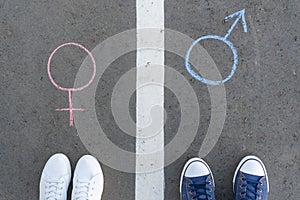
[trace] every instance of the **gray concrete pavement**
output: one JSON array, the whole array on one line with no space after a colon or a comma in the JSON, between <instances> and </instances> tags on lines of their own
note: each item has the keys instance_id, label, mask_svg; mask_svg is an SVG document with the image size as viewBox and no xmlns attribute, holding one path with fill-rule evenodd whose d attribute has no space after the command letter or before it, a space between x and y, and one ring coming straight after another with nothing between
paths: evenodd
<instances>
[{"instance_id":1,"label":"gray concrete pavement","mask_svg":"<svg viewBox=\"0 0 300 200\"><path fill-rule=\"evenodd\" d=\"M268 170L270 182L270 199L276 200L285 199L300 200L299 165L300 110L299 67L300 31L299 16L300 4L297 0L285 1L218 1L200 1L165 0L165 27L179 31L195 39L203 35L214 34L225 35L232 22L223 23L224 17L245 7L249 33L244 33L240 23L229 38L237 48L240 58L238 69L232 79L225 84L227 99L227 116L222 134L215 148L204 158L212 168L216 181L216 199L232 199L232 177L236 166L242 157L249 154L254 154L262 158ZM49 81L46 69L48 58L53 49L65 42L75 41L91 49L109 37L126 30L136 28L135 0L123 1L92 0L84 1L34 1L2 0L0 4L0 77L1 105L0 126L0 200L28 199L33 200L38 199L38 187L41 171L46 161L53 153L62 152L68 155L74 167L77 160L83 155L89 153L81 142L74 127L68 127L68 112L55 112L55 108L67 107L67 93L57 90ZM182 166L187 159L197 155L210 121L210 101L207 86L192 79L185 69L183 59L171 53L166 53L166 64L180 72L186 77L195 90L200 103L201 119L197 136L188 151L178 160L165 168L166 182L165 199L179 199L179 178ZM98 86L96 97L96 110L107 135L116 145L133 152L135 148L135 140L121 131L114 121L110 108L111 91L118 80L125 72L135 67L135 51L119 58L105 72ZM135 175L119 172L103 164L105 179L105 189L103 199L134 199ZM55 80L63 85L72 86L77 70L85 57L84 52L71 49L62 52L62 58L57 58L53 66ZM165 100L165 108L168 114L168 119L165 127L166 143L174 137L180 121L180 106L174 95L166 89ZM229 73L231 62L230 52L220 42L206 41L203 45L214 59L223 77ZM133 95L130 105L131 115L135 116L135 98Z\"/></svg>"}]
</instances>

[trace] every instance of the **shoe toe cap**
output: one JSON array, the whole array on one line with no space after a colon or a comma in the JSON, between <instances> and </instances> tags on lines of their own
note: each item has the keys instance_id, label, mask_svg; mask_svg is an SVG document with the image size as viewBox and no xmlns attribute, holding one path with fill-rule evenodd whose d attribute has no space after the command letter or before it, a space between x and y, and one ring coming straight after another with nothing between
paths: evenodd
<instances>
[{"instance_id":1,"label":"shoe toe cap","mask_svg":"<svg viewBox=\"0 0 300 200\"><path fill-rule=\"evenodd\" d=\"M89 155L85 155L79 160L76 166L75 173L77 176L77 178L84 180L89 180L99 174L102 174L102 171L99 162L94 157Z\"/></svg>"},{"instance_id":2,"label":"shoe toe cap","mask_svg":"<svg viewBox=\"0 0 300 200\"><path fill-rule=\"evenodd\" d=\"M56 154L52 156L51 156L49 160L47 162L44 168L45 175L50 178L56 180L60 179L62 177L67 175L70 176L71 174L70 164L68 158L63 154Z\"/></svg>"},{"instance_id":3,"label":"shoe toe cap","mask_svg":"<svg viewBox=\"0 0 300 200\"><path fill-rule=\"evenodd\" d=\"M195 177L204 176L210 174L210 172L208 168L203 162L199 161L195 161L191 163L190 163L186 170L185 174L183 174L187 177Z\"/></svg>"},{"instance_id":4,"label":"shoe toe cap","mask_svg":"<svg viewBox=\"0 0 300 200\"><path fill-rule=\"evenodd\" d=\"M257 160L249 160L247 161L241 166L240 170L241 172L257 176L264 176L266 175L262 164Z\"/></svg>"}]
</instances>

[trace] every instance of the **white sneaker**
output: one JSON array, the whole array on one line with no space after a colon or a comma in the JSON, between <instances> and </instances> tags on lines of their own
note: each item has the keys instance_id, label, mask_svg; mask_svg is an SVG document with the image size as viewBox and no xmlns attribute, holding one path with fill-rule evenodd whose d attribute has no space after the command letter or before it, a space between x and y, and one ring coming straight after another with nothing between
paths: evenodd
<instances>
[{"instance_id":1,"label":"white sneaker","mask_svg":"<svg viewBox=\"0 0 300 200\"><path fill-rule=\"evenodd\" d=\"M103 192L103 188L104 182L102 170L99 163L96 158L90 155L84 155L86 156L81 157L77 164L74 172L73 185L72 196L71 200L100 200Z\"/></svg>"},{"instance_id":2,"label":"white sneaker","mask_svg":"<svg viewBox=\"0 0 300 200\"><path fill-rule=\"evenodd\" d=\"M71 177L71 170L70 163L67 157L63 154L59 153L54 155L50 157L45 166L42 173L40 181L40 194L39 199L42 200L66 200L67 198L67 192Z\"/></svg>"}]
</instances>

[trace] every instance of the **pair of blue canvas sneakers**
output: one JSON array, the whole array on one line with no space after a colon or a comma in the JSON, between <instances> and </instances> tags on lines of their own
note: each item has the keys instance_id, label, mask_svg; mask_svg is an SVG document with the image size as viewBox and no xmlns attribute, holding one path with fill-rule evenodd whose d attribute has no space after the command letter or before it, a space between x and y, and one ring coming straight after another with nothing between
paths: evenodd
<instances>
[{"instance_id":1,"label":"pair of blue canvas sneakers","mask_svg":"<svg viewBox=\"0 0 300 200\"><path fill-rule=\"evenodd\" d=\"M233 184L234 200L267 200L268 198L269 187L268 178L267 174L266 169L263 163L258 157L254 156L247 156L240 162L235 172L233 179ZM192 158L186 163L184 167L181 175L180 190L181 200L215 200L215 185L213 175L207 163L203 160L199 158Z\"/></svg>"}]
</instances>

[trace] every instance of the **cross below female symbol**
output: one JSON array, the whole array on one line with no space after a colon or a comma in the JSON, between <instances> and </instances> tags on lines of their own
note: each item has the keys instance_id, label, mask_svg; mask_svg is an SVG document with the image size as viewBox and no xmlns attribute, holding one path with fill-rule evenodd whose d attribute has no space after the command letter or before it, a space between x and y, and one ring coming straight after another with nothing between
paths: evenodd
<instances>
[{"instance_id":1,"label":"cross below female symbol","mask_svg":"<svg viewBox=\"0 0 300 200\"><path fill-rule=\"evenodd\" d=\"M63 91L67 91L68 93L69 104L69 108L65 108L55 109L58 111L69 111L70 125L71 126L75 125L74 124L73 111L82 111L85 109L81 108L73 108L72 99L72 92L77 91L83 90L84 89L90 85L94 79L96 74L96 63L94 58L91 52L83 46L77 43L71 42L70 43L66 43L61 45L54 50L51 54L48 60L47 69L49 78L52 84L58 89ZM66 88L62 87L55 82L51 74L51 69L50 71L51 65L51 61L55 53L61 48L66 46L70 46L71 45L79 47L85 51L90 57L93 63L93 73L91 78L87 84L81 87L77 88Z\"/></svg>"}]
</instances>

